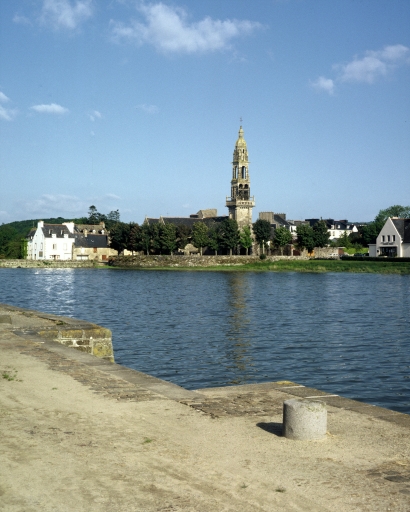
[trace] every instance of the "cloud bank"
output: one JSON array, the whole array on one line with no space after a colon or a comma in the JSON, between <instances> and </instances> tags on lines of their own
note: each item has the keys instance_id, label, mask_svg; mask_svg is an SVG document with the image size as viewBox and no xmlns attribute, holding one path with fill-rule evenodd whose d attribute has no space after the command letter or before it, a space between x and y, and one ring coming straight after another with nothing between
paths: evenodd
<instances>
[{"instance_id":1,"label":"cloud bank","mask_svg":"<svg viewBox=\"0 0 410 512\"><path fill-rule=\"evenodd\" d=\"M230 43L233 38L249 34L263 26L259 23L243 20L212 20L209 16L196 23L189 23L186 11L181 8L168 6L161 3L142 5L138 8L145 20L141 22L133 20L128 24L111 20L112 39L117 42L132 42L139 45L148 44L153 46L159 51L165 53L202 53L225 49L230 47Z\"/></svg>"},{"instance_id":2,"label":"cloud bank","mask_svg":"<svg viewBox=\"0 0 410 512\"><path fill-rule=\"evenodd\" d=\"M70 111L66 108L60 105L52 103L53 104L45 104L35 105L29 108L39 113L43 113L52 114L62 115L67 113Z\"/></svg>"},{"instance_id":3,"label":"cloud bank","mask_svg":"<svg viewBox=\"0 0 410 512\"><path fill-rule=\"evenodd\" d=\"M363 83L372 84L379 78L387 76L392 73L397 67L410 64L410 49L403 45L399 44L397 45L385 46L382 50L374 51L366 51L364 56L360 58L356 56L351 61L346 64L337 64L333 65L333 69L336 73L335 79L326 78L322 76L310 83L314 88L333 94L335 86L335 82L342 83Z\"/></svg>"}]
</instances>

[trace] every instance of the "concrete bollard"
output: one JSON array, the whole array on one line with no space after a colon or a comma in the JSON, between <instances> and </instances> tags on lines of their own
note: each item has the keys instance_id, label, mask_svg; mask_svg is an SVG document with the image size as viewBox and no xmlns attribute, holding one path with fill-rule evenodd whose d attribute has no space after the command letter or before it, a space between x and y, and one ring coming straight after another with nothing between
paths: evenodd
<instances>
[{"instance_id":1,"label":"concrete bollard","mask_svg":"<svg viewBox=\"0 0 410 512\"><path fill-rule=\"evenodd\" d=\"M283 436L290 439L297 440L319 440L325 437L327 430L327 410L324 402L307 400L290 399L283 402Z\"/></svg>"}]
</instances>

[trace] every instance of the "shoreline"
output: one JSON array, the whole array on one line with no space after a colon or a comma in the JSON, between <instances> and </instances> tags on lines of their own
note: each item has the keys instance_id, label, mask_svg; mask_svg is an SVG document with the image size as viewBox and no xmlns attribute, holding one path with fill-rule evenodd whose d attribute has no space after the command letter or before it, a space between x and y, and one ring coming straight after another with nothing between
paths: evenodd
<instances>
[{"instance_id":1,"label":"shoreline","mask_svg":"<svg viewBox=\"0 0 410 512\"><path fill-rule=\"evenodd\" d=\"M312 259L297 257L287 257L271 256L262 261L257 257L235 256L151 256L131 256L129 257L120 257L106 264L89 261L84 262L70 261L47 261L21 260L0 260L0 268L32 268L39 269L73 268L134 270L190 271L235 272L280 272L323 273L327 272L344 273L370 273L404 275L410 275L410 261L368 261L364 258L360 260L338 259Z\"/></svg>"},{"instance_id":2,"label":"shoreline","mask_svg":"<svg viewBox=\"0 0 410 512\"><path fill-rule=\"evenodd\" d=\"M192 391L35 335L40 325L57 320L38 312L13 308L3 305L0 309L1 390L0 397L0 440L3 456L0 471L2 505L8 510L43 511L149 512L172 510L178 512L208 511L241 512L282 510L297 512L314 510L320 512L407 511L410 492L410 415L359 402L287 381L203 389ZM314 399L325 402L328 413L328 433L322 441L293 441L282 437L282 405L289 398Z\"/></svg>"}]
</instances>

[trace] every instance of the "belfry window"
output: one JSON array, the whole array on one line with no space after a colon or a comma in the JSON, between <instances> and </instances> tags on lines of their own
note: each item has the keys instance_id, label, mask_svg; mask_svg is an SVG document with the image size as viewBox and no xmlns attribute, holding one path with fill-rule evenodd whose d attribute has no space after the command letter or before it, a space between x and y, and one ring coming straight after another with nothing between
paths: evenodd
<instances>
[{"instance_id":1,"label":"belfry window","mask_svg":"<svg viewBox=\"0 0 410 512\"><path fill-rule=\"evenodd\" d=\"M246 167L244 166L242 166L242 179L246 179Z\"/></svg>"}]
</instances>

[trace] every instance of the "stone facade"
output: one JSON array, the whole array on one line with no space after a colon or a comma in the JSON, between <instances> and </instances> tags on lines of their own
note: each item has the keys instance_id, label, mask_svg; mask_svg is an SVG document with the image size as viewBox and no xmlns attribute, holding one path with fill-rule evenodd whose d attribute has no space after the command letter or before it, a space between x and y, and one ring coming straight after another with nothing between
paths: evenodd
<instances>
[{"instance_id":1,"label":"stone facade","mask_svg":"<svg viewBox=\"0 0 410 512\"><path fill-rule=\"evenodd\" d=\"M226 205L229 211L229 218L236 220L240 229L246 226L252 226L252 208L255 206L254 197L250 195L250 186L249 163L247 145L243 136L244 132L240 125L239 135L235 145L233 156L232 167L231 196L226 198Z\"/></svg>"}]
</instances>

